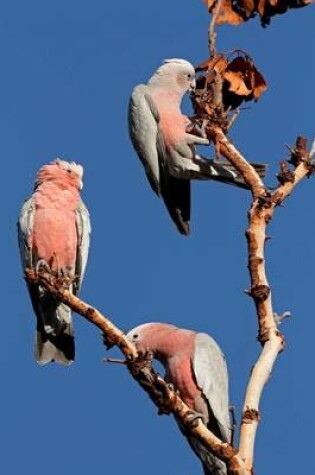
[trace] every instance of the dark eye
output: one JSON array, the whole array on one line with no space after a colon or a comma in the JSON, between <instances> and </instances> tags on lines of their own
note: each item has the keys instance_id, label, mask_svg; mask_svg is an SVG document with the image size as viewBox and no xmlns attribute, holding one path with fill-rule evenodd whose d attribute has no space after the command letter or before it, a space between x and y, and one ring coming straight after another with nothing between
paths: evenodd
<instances>
[{"instance_id":1,"label":"dark eye","mask_svg":"<svg viewBox=\"0 0 315 475\"><path fill-rule=\"evenodd\" d=\"M134 334L133 336L133 340L137 340L139 336L138 334Z\"/></svg>"},{"instance_id":2,"label":"dark eye","mask_svg":"<svg viewBox=\"0 0 315 475\"><path fill-rule=\"evenodd\" d=\"M188 79L192 79L193 77L194 76L190 73L188 73L187 76Z\"/></svg>"},{"instance_id":3,"label":"dark eye","mask_svg":"<svg viewBox=\"0 0 315 475\"><path fill-rule=\"evenodd\" d=\"M67 169L67 173L71 174L72 170L71 169Z\"/></svg>"}]
</instances>

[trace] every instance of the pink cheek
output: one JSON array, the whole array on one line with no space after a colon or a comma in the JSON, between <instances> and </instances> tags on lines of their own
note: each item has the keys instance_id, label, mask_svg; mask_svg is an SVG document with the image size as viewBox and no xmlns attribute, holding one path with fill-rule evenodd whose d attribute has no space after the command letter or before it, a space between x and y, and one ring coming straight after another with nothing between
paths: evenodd
<instances>
[{"instance_id":1,"label":"pink cheek","mask_svg":"<svg viewBox=\"0 0 315 475\"><path fill-rule=\"evenodd\" d=\"M178 85L182 88L186 87L187 83L186 85L186 80L182 75L178 75L177 77L177 81Z\"/></svg>"}]
</instances>

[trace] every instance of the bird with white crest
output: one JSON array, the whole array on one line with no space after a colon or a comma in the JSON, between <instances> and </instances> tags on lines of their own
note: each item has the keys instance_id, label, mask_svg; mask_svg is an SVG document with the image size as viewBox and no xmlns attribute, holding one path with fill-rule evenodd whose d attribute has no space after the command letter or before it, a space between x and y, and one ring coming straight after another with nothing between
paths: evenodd
<instances>
[{"instance_id":1,"label":"bird with white crest","mask_svg":"<svg viewBox=\"0 0 315 475\"><path fill-rule=\"evenodd\" d=\"M70 291L75 294L80 290L87 262L91 227L88 211L80 197L80 191L82 187L83 167L73 162L57 159L52 162L41 167L37 174L33 194L23 205L19 216L18 227L19 244L23 270L28 268L37 271L43 268L61 277L72 277ZM70 307L58 301L42 286L32 282L27 284L37 321L36 346L36 360L41 365L54 361L68 366L73 360L75 352L73 324Z\"/></svg>"},{"instance_id":2,"label":"bird with white crest","mask_svg":"<svg viewBox=\"0 0 315 475\"><path fill-rule=\"evenodd\" d=\"M181 113L181 104L184 94L189 91L193 92L196 86L195 71L194 67L187 60L174 58L165 60L149 80L147 84L141 84L135 87L132 93L129 105L129 132L134 147L145 169L146 175L153 190L158 196L162 197L170 215L178 230L181 234L188 235L190 230L190 180L216 180L244 188L248 188L241 176L228 162L208 159L196 153L195 145L208 145L210 141L200 132L199 136L191 132L192 126L190 119ZM263 177L266 171L266 165L253 164L259 175Z\"/></svg>"}]
</instances>

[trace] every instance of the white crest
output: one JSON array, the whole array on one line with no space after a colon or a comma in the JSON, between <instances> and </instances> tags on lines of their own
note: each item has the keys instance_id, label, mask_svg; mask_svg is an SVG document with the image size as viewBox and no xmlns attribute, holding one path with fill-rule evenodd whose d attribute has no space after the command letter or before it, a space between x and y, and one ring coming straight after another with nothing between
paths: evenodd
<instances>
[{"instance_id":1,"label":"white crest","mask_svg":"<svg viewBox=\"0 0 315 475\"><path fill-rule=\"evenodd\" d=\"M171 59L165 59L163 62L163 64L170 64L175 63L173 64L178 64L189 67L190 68L194 69L193 65L189 62L186 60L178 58L173 58Z\"/></svg>"},{"instance_id":2,"label":"white crest","mask_svg":"<svg viewBox=\"0 0 315 475\"><path fill-rule=\"evenodd\" d=\"M60 167L61 168L65 170L70 170L74 172L79 178L81 181L83 177L83 167L75 162L68 162L59 158L57 158L51 163L55 163L59 165Z\"/></svg>"}]
</instances>

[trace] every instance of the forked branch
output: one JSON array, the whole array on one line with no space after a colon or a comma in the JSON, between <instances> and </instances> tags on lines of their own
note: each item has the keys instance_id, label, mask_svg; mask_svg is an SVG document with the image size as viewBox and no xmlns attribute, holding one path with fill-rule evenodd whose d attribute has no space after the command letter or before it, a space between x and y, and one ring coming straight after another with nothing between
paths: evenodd
<instances>
[{"instance_id":1,"label":"forked branch","mask_svg":"<svg viewBox=\"0 0 315 475\"><path fill-rule=\"evenodd\" d=\"M219 147L221 153L235 166L251 189L253 198L248 215L249 224L246 234L248 246L248 267L250 275L251 287L247 293L253 298L257 312L259 332L258 338L263 347L261 354L252 371L246 392L243 408L240 436L239 455L244 462L249 474L253 472L253 458L256 432L260 418L259 405L263 389L269 377L277 357L284 347L284 336L279 332L274 315L270 287L266 275L264 251L266 239L266 228L272 218L276 207L281 204L291 193L297 184L304 178L311 175L314 171L314 165L308 152L306 139L298 136L295 147L291 151L291 156L289 161L295 169L290 170L287 162L282 163L278 178L280 184L276 190L272 193L267 190L254 169L238 151L228 139L220 128L215 126L209 126L209 136Z\"/></svg>"}]
</instances>

